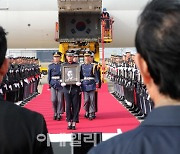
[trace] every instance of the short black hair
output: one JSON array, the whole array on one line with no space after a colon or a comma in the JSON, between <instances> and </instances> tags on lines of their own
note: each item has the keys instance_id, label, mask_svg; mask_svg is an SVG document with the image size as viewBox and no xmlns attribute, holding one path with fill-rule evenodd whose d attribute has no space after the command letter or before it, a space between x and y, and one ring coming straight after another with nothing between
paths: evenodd
<instances>
[{"instance_id":1,"label":"short black hair","mask_svg":"<svg viewBox=\"0 0 180 154\"><path fill-rule=\"evenodd\" d=\"M180 98L180 0L153 0L149 2L142 13L139 18L139 25L136 34L135 42L138 53L143 57L147 64L149 72L155 83L159 88L160 93L170 96L171 98L179 100Z\"/></svg>"},{"instance_id":2,"label":"short black hair","mask_svg":"<svg viewBox=\"0 0 180 154\"><path fill-rule=\"evenodd\" d=\"M0 67L1 67L4 61L7 49L7 45L6 34L5 30L0 26Z\"/></svg>"}]
</instances>

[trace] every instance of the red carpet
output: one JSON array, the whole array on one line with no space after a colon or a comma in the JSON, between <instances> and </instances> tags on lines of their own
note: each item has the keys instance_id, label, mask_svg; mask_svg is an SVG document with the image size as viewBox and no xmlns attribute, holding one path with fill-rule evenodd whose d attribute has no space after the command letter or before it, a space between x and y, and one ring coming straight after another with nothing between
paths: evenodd
<instances>
[{"instance_id":1,"label":"red carpet","mask_svg":"<svg viewBox=\"0 0 180 154\"><path fill-rule=\"evenodd\" d=\"M98 112L96 113L97 117L95 120L89 121L90 120L84 118L84 113L85 113L83 108L81 108L80 117L80 123L78 123L76 127L77 129L73 131L74 130L67 130L67 123L65 120L65 112L61 121L56 121L52 120L53 116L53 113L52 104L50 100L50 92L48 89L48 85L44 85L43 89L42 94L30 101L25 107L29 109L40 113L44 115L47 124L48 130L50 134L66 133L77 132L94 132L113 133L117 133L117 129L121 129L123 133L124 132L130 130L138 126L139 124L138 120L127 111L108 91L108 87L107 84L103 84L101 89L99 90L98 97ZM82 104L83 106L83 101Z\"/></svg>"}]
</instances>

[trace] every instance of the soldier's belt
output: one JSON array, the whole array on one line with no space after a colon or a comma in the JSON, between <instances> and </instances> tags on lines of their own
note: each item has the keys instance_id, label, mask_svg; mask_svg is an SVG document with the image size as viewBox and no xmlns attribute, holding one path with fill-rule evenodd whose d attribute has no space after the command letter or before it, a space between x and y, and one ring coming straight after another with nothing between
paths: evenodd
<instances>
[{"instance_id":1,"label":"soldier's belt","mask_svg":"<svg viewBox=\"0 0 180 154\"><path fill-rule=\"evenodd\" d=\"M95 78L93 77L84 77L84 80L95 80Z\"/></svg>"},{"instance_id":2,"label":"soldier's belt","mask_svg":"<svg viewBox=\"0 0 180 154\"><path fill-rule=\"evenodd\" d=\"M60 79L60 77L58 76L52 76L51 79Z\"/></svg>"}]
</instances>

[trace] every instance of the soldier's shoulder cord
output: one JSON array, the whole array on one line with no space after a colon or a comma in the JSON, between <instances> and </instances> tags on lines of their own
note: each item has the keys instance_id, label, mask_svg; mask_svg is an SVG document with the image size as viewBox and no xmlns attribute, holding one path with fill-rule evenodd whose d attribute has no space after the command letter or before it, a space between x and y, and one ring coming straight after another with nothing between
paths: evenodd
<instances>
[{"instance_id":1,"label":"soldier's shoulder cord","mask_svg":"<svg viewBox=\"0 0 180 154\"><path fill-rule=\"evenodd\" d=\"M98 63L97 66L97 70L101 70L102 66L102 64ZM105 67L106 69L106 64Z\"/></svg>"},{"instance_id":2,"label":"soldier's shoulder cord","mask_svg":"<svg viewBox=\"0 0 180 154\"><path fill-rule=\"evenodd\" d=\"M95 73L95 68L96 70L98 65L95 63L91 63L93 66L93 76Z\"/></svg>"}]
</instances>

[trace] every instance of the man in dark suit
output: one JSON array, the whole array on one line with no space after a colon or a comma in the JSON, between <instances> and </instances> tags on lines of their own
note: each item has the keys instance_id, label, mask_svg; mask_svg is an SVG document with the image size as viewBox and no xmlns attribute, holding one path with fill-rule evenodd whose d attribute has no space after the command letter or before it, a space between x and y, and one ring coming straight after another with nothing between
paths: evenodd
<instances>
[{"instance_id":1,"label":"man in dark suit","mask_svg":"<svg viewBox=\"0 0 180 154\"><path fill-rule=\"evenodd\" d=\"M52 154L52 148L49 141L47 131L46 124L44 119L43 116L38 113L29 110L24 108L22 108L10 102L4 101L2 96L0 96L0 154ZM8 67L9 64L7 59L5 58L7 47L6 34L3 29L4 28L0 27L0 82L2 82L3 76L7 73Z\"/></svg>"},{"instance_id":2,"label":"man in dark suit","mask_svg":"<svg viewBox=\"0 0 180 154\"><path fill-rule=\"evenodd\" d=\"M141 73L144 83L146 86L151 97L155 104L155 108L149 113L144 122L141 123L139 127L129 132L114 137L109 140L104 142L89 152L89 154L153 154L180 154L180 81L180 12L180 0L152 0L146 7L141 15L138 30L137 30L135 43L138 52L135 59L137 65Z\"/></svg>"}]
</instances>

